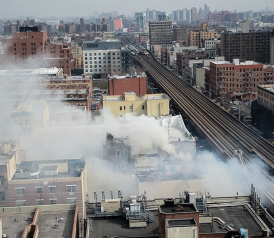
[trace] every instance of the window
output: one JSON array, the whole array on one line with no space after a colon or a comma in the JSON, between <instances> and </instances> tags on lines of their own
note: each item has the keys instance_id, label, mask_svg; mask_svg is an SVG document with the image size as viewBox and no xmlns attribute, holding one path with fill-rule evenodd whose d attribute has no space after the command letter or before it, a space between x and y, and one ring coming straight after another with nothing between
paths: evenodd
<instances>
[{"instance_id":1,"label":"window","mask_svg":"<svg viewBox=\"0 0 274 238\"><path fill-rule=\"evenodd\" d=\"M43 205L43 199L37 199L36 201L36 205Z\"/></svg>"},{"instance_id":2,"label":"window","mask_svg":"<svg viewBox=\"0 0 274 238\"><path fill-rule=\"evenodd\" d=\"M26 204L26 200L17 200L16 202L16 206L25 206Z\"/></svg>"},{"instance_id":3,"label":"window","mask_svg":"<svg viewBox=\"0 0 274 238\"><path fill-rule=\"evenodd\" d=\"M49 199L50 204L56 204L57 203L57 199Z\"/></svg>"},{"instance_id":4,"label":"window","mask_svg":"<svg viewBox=\"0 0 274 238\"><path fill-rule=\"evenodd\" d=\"M76 198L67 198L67 202L68 204L72 204L76 203Z\"/></svg>"},{"instance_id":5,"label":"window","mask_svg":"<svg viewBox=\"0 0 274 238\"><path fill-rule=\"evenodd\" d=\"M71 192L75 192L76 190L76 186L74 185L67 185L67 191L71 193Z\"/></svg>"},{"instance_id":6,"label":"window","mask_svg":"<svg viewBox=\"0 0 274 238\"><path fill-rule=\"evenodd\" d=\"M120 110L122 110L122 106L120 106Z\"/></svg>"},{"instance_id":7,"label":"window","mask_svg":"<svg viewBox=\"0 0 274 238\"><path fill-rule=\"evenodd\" d=\"M5 192L0 192L0 201L5 201Z\"/></svg>"},{"instance_id":8,"label":"window","mask_svg":"<svg viewBox=\"0 0 274 238\"><path fill-rule=\"evenodd\" d=\"M19 195L25 194L25 188L24 187L22 188L15 188L16 190L16 194Z\"/></svg>"},{"instance_id":9,"label":"window","mask_svg":"<svg viewBox=\"0 0 274 238\"><path fill-rule=\"evenodd\" d=\"M128 151L126 149L124 152L124 156L128 156Z\"/></svg>"},{"instance_id":10,"label":"window","mask_svg":"<svg viewBox=\"0 0 274 238\"><path fill-rule=\"evenodd\" d=\"M116 156L119 157L121 156L121 151L119 150L116 151Z\"/></svg>"},{"instance_id":11,"label":"window","mask_svg":"<svg viewBox=\"0 0 274 238\"><path fill-rule=\"evenodd\" d=\"M142 110L146 109L145 108L144 104L143 106L142 104Z\"/></svg>"},{"instance_id":12,"label":"window","mask_svg":"<svg viewBox=\"0 0 274 238\"><path fill-rule=\"evenodd\" d=\"M129 105L130 112L133 112L133 105L131 105L130 107Z\"/></svg>"},{"instance_id":13,"label":"window","mask_svg":"<svg viewBox=\"0 0 274 238\"><path fill-rule=\"evenodd\" d=\"M117 170L120 170L121 169L121 165L119 164L117 164Z\"/></svg>"},{"instance_id":14,"label":"window","mask_svg":"<svg viewBox=\"0 0 274 238\"><path fill-rule=\"evenodd\" d=\"M42 192L42 187L36 187L36 192L37 194L41 194Z\"/></svg>"},{"instance_id":15,"label":"window","mask_svg":"<svg viewBox=\"0 0 274 238\"><path fill-rule=\"evenodd\" d=\"M56 186L53 186L49 187L49 192L52 193L56 193Z\"/></svg>"},{"instance_id":16,"label":"window","mask_svg":"<svg viewBox=\"0 0 274 238\"><path fill-rule=\"evenodd\" d=\"M175 172L175 166L170 166L170 172Z\"/></svg>"}]
</instances>

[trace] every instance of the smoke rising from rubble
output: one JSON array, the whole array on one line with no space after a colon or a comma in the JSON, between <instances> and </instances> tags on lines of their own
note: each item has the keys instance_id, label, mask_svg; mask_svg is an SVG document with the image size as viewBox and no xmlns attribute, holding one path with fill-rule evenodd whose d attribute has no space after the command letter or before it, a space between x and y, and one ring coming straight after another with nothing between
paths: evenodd
<instances>
[{"instance_id":1,"label":"smoke rising from rubble","mask_svg":"<svg viewBox=\"0 0 274 238\"><path fill-rule=\"evenodd\" d=\"M212 196L235 196L238 191L238 195L249 195L250 185L247 180L243 166L233 160L224 162L207 152L198 153L198 159L194 160L190 154L177 153L174 145L169 142L167 132L155 119L144 116L136 117L128 114L123 118L114 118L108 110L103 110L101 116L91 120L84 111L80 111L76 107L63 104L55 94L50 95L56 99L53 106L52 101L49 105L50 113L46 125L42 125L38 115L43 115L42 106L32 107L32 111L20 111L26 102L37 98L37 90L43 95L43 89L41 85L42 78L33 78L32 84L26 83L17 84L15 79L19 76L10 76L0 88L0 134L1 140L11 140L20 141L20 149L26 151L27 160L40 160L44 159L53 160L72 158L80 158L85 155L87 159L88 189L90 201L93 201L93 191L97 191L99 200L101 190L105 191L107 199L111 190L117 198L117 191L121 190L125 198L133 194L143 192L138 186L133 170L123 174L113 169L103 158L103 145L106 139L106 133L112 133L114 137L121 138L128 137L134 154L146 154L159 148L174 157L185 161L187 165L200 171L204 178L194 182L189 179L189 183L195 192L204 192L204 188ZM186 186L185 181L181 181L175 191L172 185L156 192L156 183L143 183L141 187L147 189L150 197L178 197L179 193L185 190ZM246 165L246 170L253 171L249 178L255 185L262 180L257 160ZM66 112L64 117L57 120L52 119L54 111L61 116L62 110ZM25 76L17 79L23 82L29 81ZM31 68L39 68L39 63Z\"/></svg>"}]
</instances>

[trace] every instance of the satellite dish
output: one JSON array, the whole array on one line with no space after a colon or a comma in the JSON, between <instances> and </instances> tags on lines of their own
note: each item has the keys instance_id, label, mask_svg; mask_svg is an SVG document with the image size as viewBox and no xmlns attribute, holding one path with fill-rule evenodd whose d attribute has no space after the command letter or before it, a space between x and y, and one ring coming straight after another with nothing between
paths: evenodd
<instances>
[{"instance_id":1,"label":"satellite dish","mask_svg":"<svg viewBox=\"0 0 274 238\"><path fill-rule=\"evenodd\" d=\"M47 185L48 183L48 181L46 180L44 180L43 185Z\"/></svg>"}]
</instances>

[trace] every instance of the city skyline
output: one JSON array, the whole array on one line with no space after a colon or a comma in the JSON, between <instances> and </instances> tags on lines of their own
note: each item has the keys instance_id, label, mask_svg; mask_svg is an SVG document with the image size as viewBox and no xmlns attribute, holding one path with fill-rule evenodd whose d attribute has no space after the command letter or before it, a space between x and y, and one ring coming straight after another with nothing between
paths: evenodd
<instances>
[{"instance_id":1,"label":"city skyline","mask_svg":"<svg viewBox=\"0 0 274 238\"><path fill-rule=\"evenodd\" d=\"M170 13L174 10L186 8L191 9L192 7L203 8L205 3L209 6L211 11L219 10L217 11L225 10L234 11L235 8L238 11L246 11L250 10L257 11L265 10L266 7L270 8L273 4L273 0L264 0L260 1L250 0L248 5L242 0L238 1L218 2L211 0L207 0L206 2L199 0L188 2L181 4L179 0L173 0L172 2L151 0L149 1L139 0L137 6L132 7L129 1L121 0L112 1L108 0L104 1L105 2L79 0L68 4L68 2L64 0L59 0L57 5L55 1L49 0L45 2L39 1L29 0L26 2L13 0L9 1L0 0L1 4L0 14L2 18L15 18L19 16L48 17L53 16L58 17L81 16L90 16L94 14L94 11L103 12L110 12L115 11L121 14L133 16L134 12L144 11L147 9L154 10L166 11Z\"/></svg>"}]
</instances>

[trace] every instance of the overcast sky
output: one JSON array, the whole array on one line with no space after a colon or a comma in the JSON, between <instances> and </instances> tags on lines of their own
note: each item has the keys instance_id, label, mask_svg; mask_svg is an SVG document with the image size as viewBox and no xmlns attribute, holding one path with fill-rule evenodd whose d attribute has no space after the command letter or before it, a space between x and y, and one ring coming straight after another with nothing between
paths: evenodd
<instances>
[{"instance_id":1,"label":"overcast sky","mask_svg":"<svg viewBox=\"0 0 274 238\"><path fill-rule=\"evenodd\" d=\"M225 0L221 1L211 0L204 1L200 0L185 1L181 0L73 0L75 1L67 0L0 0L0 18L16 18L19 16L25 16L42 17L53 16L60 17L75 16L79 17L84 16L92 16L94 11L105 12L117 11L118 14L133 15L134 12L143 11L148 8L163 11L168 11L169 13L173 10L186 8L197 7L195 8L203 7L205 3L210 7L210 10L228 10L232 11L236 8L239 11L244 11L251 10L256 11L264 9L267 7L274 9L274 0Z\"/></svg>"}]
</instances>

